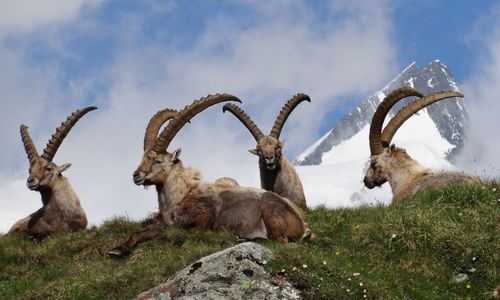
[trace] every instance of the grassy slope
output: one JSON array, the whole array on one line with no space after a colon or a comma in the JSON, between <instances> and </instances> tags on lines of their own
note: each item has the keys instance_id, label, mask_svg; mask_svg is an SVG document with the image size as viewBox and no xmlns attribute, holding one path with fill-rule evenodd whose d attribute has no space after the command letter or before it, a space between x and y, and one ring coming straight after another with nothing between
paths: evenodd
<instances>
[{"instance_id":1,"label":"grassy slope","mask_svg":"<svg viewBox=\"0 0 500 300\"><path fill-rule=\"evenodd\" d=\"M265 266L276 278L285 277L302 290L306 298L323 299L363 298L374 299L489 299L493 288L500 284L500 186L495 183L480 187L451 187L438 191L430 191L418 197L390 207L365 207L357 209L328 210L320 208L306 212L306 218L317 237L313 242L285 245L269 242L263 243L274 251L276 258ZM50 298L110 298L127 299L154 285L198 258L237 243L230 232L215 233L192 230L168 229L160 239L141 244L127 260L107 259L105 252L125 239L132 232L140 228L142 224L117 219L80 233L58 233L38 244L20 236L0 237L0 299L21 298L45 299ZM460 283L452 283L451 278L458 272L468 273L469 279Z\"/></svg>"}]
</instances>

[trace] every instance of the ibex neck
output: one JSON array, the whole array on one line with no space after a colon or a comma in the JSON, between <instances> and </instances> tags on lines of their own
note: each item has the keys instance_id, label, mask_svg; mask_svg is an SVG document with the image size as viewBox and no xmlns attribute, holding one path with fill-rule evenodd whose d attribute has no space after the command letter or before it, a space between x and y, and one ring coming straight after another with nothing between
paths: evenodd
<instances>
[{"instance_id":1,"label":"ibex neck","mask_svg":"<svg viewBox=\"0 0 500 300\"><path fill-rule=\"evenodd\" d=\"M43 206L46 206L50 201L52 197L53 193L51 188L40 189L41 199Z\"/></svg>"},{"instance_id":2,"label":"ibex neck","mask_svg":"<svg viewBox=\"0 0 500 300\"><path fill-rule=\"evenodd\" d=\"M58 202L58 205L66 203L79 202L78 198L76 194L69 183L68 179L64 176L60 176L56 180L52 182L51 186L44 188L40 190L43 206L47 205L50 203Z\"/></svg>"},{"instance_id":3,"label":"ibex neck","mask_svg":"<svg viewBox=\"0 0 500 300\"><path fill-rule=\"evenodd\" d=\"M200 175L198 171L192 168L180 168L169 175L164 185L164 200L170 204L168 205L174 205L179 202L183 200L187 195L190 192L195 188L199 186L200 182Z\"/></svg>"},{"instance_id":4,"label":"ibex neck","mask_svg":"<svg viewBox=\"0 0 500 300\"><path fill-rule=\"evenodd\" d=\"M163 184L158 184L155 186L157 193L159 209L161 211L167 209L167 211L170 207L170 201L166 198L165 185Z\"/></svg>"},{"instance_id":5,"label":"ibex neck","mask_svg":"<svg viewBox=\"0 0 500 300\"><path fill-rule=\"evenodd\" d=\"M416 161L410 158L405 159L401 159L395 162L394 163L388 175L388 179L387 179L391 186L394 195L399 194L401 190L406 189L406 186L414 181L423 174L429 171L429 170L421 165Z\"/></svg>"},{"instance_id":6,"label":"ibex neck","mask_svg":"<svg viewBox=\"0 0 500 300\"><path fill-rule=\"evenodd\" d=\"M41 191L42 197L42 201L47 210L52 209L56 211L62 212L64 216L83 216L85 219L85 214L82 208L78 197L71 186L66 178L61 176L55 181L53 183L50 189L46 189Z\"/></svg>"},{"instance_id":7,"label":"ibex neck","mask_svg":"<svg viewBox=\"0 0 500 300\"><path fill-rule=\"evenodd\" d=\"M259 162L259 167L261 182L261 188L262 188L266 190L273 191L278 176L282 167L284 157L282 156L276 164L276 168L273 170L268 170L265 163L260 161Z\"/></svg>"}]
</instances>

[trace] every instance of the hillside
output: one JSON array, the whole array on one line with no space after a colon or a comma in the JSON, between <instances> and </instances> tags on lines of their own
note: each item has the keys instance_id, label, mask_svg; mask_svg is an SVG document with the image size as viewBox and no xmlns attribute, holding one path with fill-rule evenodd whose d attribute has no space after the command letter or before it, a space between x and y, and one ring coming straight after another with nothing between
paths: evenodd
<instances>
[{"instance_id":1,"label":"hillside","mask_svg":"<svg viewBox=\"0 0 500 300\"><path fill-rule=\"evenodd\" d=\"M301 290L303 298L316 299L364 299L402 299L490 299L493 288L500 284L500 189L498 182L475 187L451 187L437 191L431 191L405 202L386 207L381 206L331 210L320 207L306 212L306 218L317 237L312 242L286 245L269 242L262 243L274 252L276 258L265 266L277 280L284 277ZM121 219L116 219L79 233L58 233L41 242L34 242L22 236L0 237L0 299L94 298L129 299L164 280L169 275L201 257L236 244L235 236L228 232L219 233L174 229L166 230L161 239L141 244L129 258L122 260L109 259L105 252L125 239L130 233L140 228L141 224Z\"/></svg>"}]
</instances>

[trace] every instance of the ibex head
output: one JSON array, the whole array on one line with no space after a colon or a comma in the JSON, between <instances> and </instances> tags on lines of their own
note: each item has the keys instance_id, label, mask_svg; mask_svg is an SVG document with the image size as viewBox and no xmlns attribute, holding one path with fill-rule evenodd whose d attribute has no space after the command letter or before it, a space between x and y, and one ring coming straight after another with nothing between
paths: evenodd
<instances>
[{"instance_id":1,"label":"ibex head","mask_svg":"<svg viewBox=\"0 0 500 300\"><path fill-rule=\"evenodd\" d=\"M282 150L284 142L270 136L265 136L259 140L255 149L250 149L249 152L253 154L258 156L261 163L265 165L268 170L274 170L278 161L280 160L282 154Z\"/></svg>"},{"instance_id":2,"label":"ibex head","mask_svg":"<svg viewBox=\"0 0 500 300\"><path fill-rule=\"evenodd\" d=\"M38 157L33 164L30 164L29 172L29 176L27 181L27 185L29 189L39 191L52 186L54 181L58 176L62 176L62 172L68 169L71 165L71 163L67 163L60 166L57 166L56 164L41 157Z\"/></svg>"},{"instance_id":3,"label":"ibex head","mask_svg":"<svg viewBox=\"0 0 500 300\"><path fill-rule=\"evenodd\" d=\"M371 150L370 165L365 175L364 182L365 186L371 189L377 186L380 186L388 180L392 169L398 168L403 159L411 159L404 149L396 147L394 144L390 145L393 137L396 132L404 122L414 114L425 107L433 103L447 98L458 97L463 97L462 93L454 92L443 92L431 94L424 97L421 93L414 89L409 87L403 87L395 90L386 96L379 105L372 119L369 137L370 152ZM391 108L399 101L410 96L416 96L420 98L410 103L403 108L393 117L382 131L382 127L386 116Z\"/></svg>"},{"instance_id":4,"label":"ibex head","mask_svg":"<svg viewBox=\"0 0 500 300\"><path fill-rule=\"evenodd\" d=\"M398 148L393 144L390 147L384 148L380 154L376 155L372 155L370 158L370 165L367 171L365 176L364 181L365 186L371 189L377 186L380 186L389 180L387 171L393 167L393 157L395 157L397 152L404 151L404 149Z\"/></svg>"},{"instance_id":5,"label":"ibex head","mask_svg":"<svg viewBox=\"0 0 500 300\"><path fill-rule=\"evenodd\" d=\"M231 101L242 102L237 97L227 94L217 94L205 97L195 101L178 112L170 109L166 109L158 112L150 121L146 130L144 142L144 153L140 164L133 174L133 180L136 185L154 185L163 183L166 177L177 167L183 167L179 158L182 149L178 149L171 153L167 151L168 146L180 129L195 116L200 112L209 107L220 102ZM159 129L164 123L172 118L169 123L158 136Z\"/></svg>"},{"instance_id":6,"label":"ibex head","mask_svg":"<svg viewBox=\"0 0 500 300\"><path fill-rule=\"evenodd\" d=\"M246 113L236 105L228 103L223 106L223 113L227 110L237 117L250 132L257 142L256 148L249 150L249 152L259 157L259 162L266 167L267 170L275 170L282 154L282 150L284 145L284 141L279 141L279 137L282 130L283 126L290 114L295 108L299 104L303 101L312 101L308 95L298 93L284 105L275 121L275 122L270 134L266 136L262 132Z\"/></svg>"},{"instance_id":7,"label":"ibex head","mask_svg":"<svg viewBox=\"0 0 500 300\"><path fill-rule=\"evenodd\" d=\"M52 161L60 145L71 129L82 116L91 111L97 108L95 107L87 107L73 112L56 130L47 144L42 155L39 155L33 142L29 134L27 126L23 125L20 126L21 137L23 142L24 147L30 163L29 170L29 176L27 181L27 185L29 189L37 191L52 187L55 180L61 176L63 171L67 170L72 165L68 163L58 166Z\"/></svg>"}]
</instances>

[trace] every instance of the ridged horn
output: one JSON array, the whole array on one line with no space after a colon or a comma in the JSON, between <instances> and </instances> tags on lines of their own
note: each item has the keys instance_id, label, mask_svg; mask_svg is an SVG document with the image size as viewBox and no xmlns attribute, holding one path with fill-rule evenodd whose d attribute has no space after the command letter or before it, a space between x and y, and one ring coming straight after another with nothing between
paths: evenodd
<instances>
[{"instance_id":1,"label":"ridged horn","mask_svg":"<svg viewBox=\"0 0 500 300\"><path fill-rule=\"evenodd\" d=\"M72 128L80 118L90 111L97 109L97 107L92 106L81 109L77 110L70 115L68 117L56 130L56 131L48 142L46 146L42 155L41 156L51 162L62 142Z\"/></svg>"},{"instance_id":2,"label":"ridged horn","mask_svg":"<svg viewBox=\"0 0 500 300\"><path fill-rule=\"evenodd\" d=\"M392 91L392 92L388 94L378 106L372 118L370 129L369 138L369 143L370 147L371 155L375 155L380 154L383 150L382 141L381 136L382 128L385 118L392 107L399 101L404 98L411 96L415 96L422 97L423 95L415 89L410 87L402 87Z\"/></svg>"},{"instance_id":3,"label":"ridged horn","mask_svg":"<svg viewBox=\"0 0 500 300\"><path fill-rule=\"evenodd\" d=\"M243 124L250 132L258 143L260 139L264 137L264 135L262 132L253 121L241 108L236 105L232 103L226 103L223 107L223 112L227 111L226 110L230 112L240 120Z\"/></svg>"},{"instance_id":4,"label":"ridged horn","mask_svg":"<svg viewBox=\"0 0 500 300\"><path fill-rule=\"evenodd\" d=\"M312 102L309 96L303 93L299 93L292 98L284 105L279 114L270 133L270 136L279 139L280 134L282 130L283 126L290 114L295 108L299 104L304 101Z\"/></svg>"},{"instance_id":5,"label":"ridged horn","mask_svg":"<svg viewBox=\"0 0 500 300\"><path fill-rule=\"evenodd\" d=\"M222 102L229 101L235 101L241 103L241 101L236 97L232 95L226 94L218 94L214 95L208 95L208 96L195 101L191 104L182 109L175 118L170 121L166 128L164 128L154 144L152 149L157 152L160 152L166 150L172 140L181 128L192 118L200 112L212 105Z\"/></svg>"},{"instance_id":6,"label":"ridged horn","mask_svg":"<svg viewBox=\"0 0 500 300\"><path fill-rule=\"evenodd\" d=\"M151 148L155 143L158 136L159 131L162 125L169 120L177 116L178 112L177 110L167 108L159 111L151 118L147 126L144 138L144 151Z\"/></svg>"},{"instance_id":7,"label":"ridged horn","mask_svg":"<svg viewBox=\"0 0 500 300\"><path fill-rule=\"evenodd\" d=\"M433 103L445 99L455 97L464 97L464 95L458 92L439 92L437 93L431 94L417 100L408 104L403 108L394 116L383 130L381 138L383 143L388 144L391 142L393 137L402 124L414 114L420 110Z\"/></svg>"},{"instance_id":8,"label":"ridged horn","mask_svg":"<svg viewBox=\"0 0 500 300\"><path fill-rule=\"evenodd\" d=\"M23 124L20 127L20 131L22 140L25 150L26 153L28 157L30 165L34 164L35 159L39 157L39 155L33 142L30 136L28 131L28 127Z\"/></svg>"}]
</instances>

